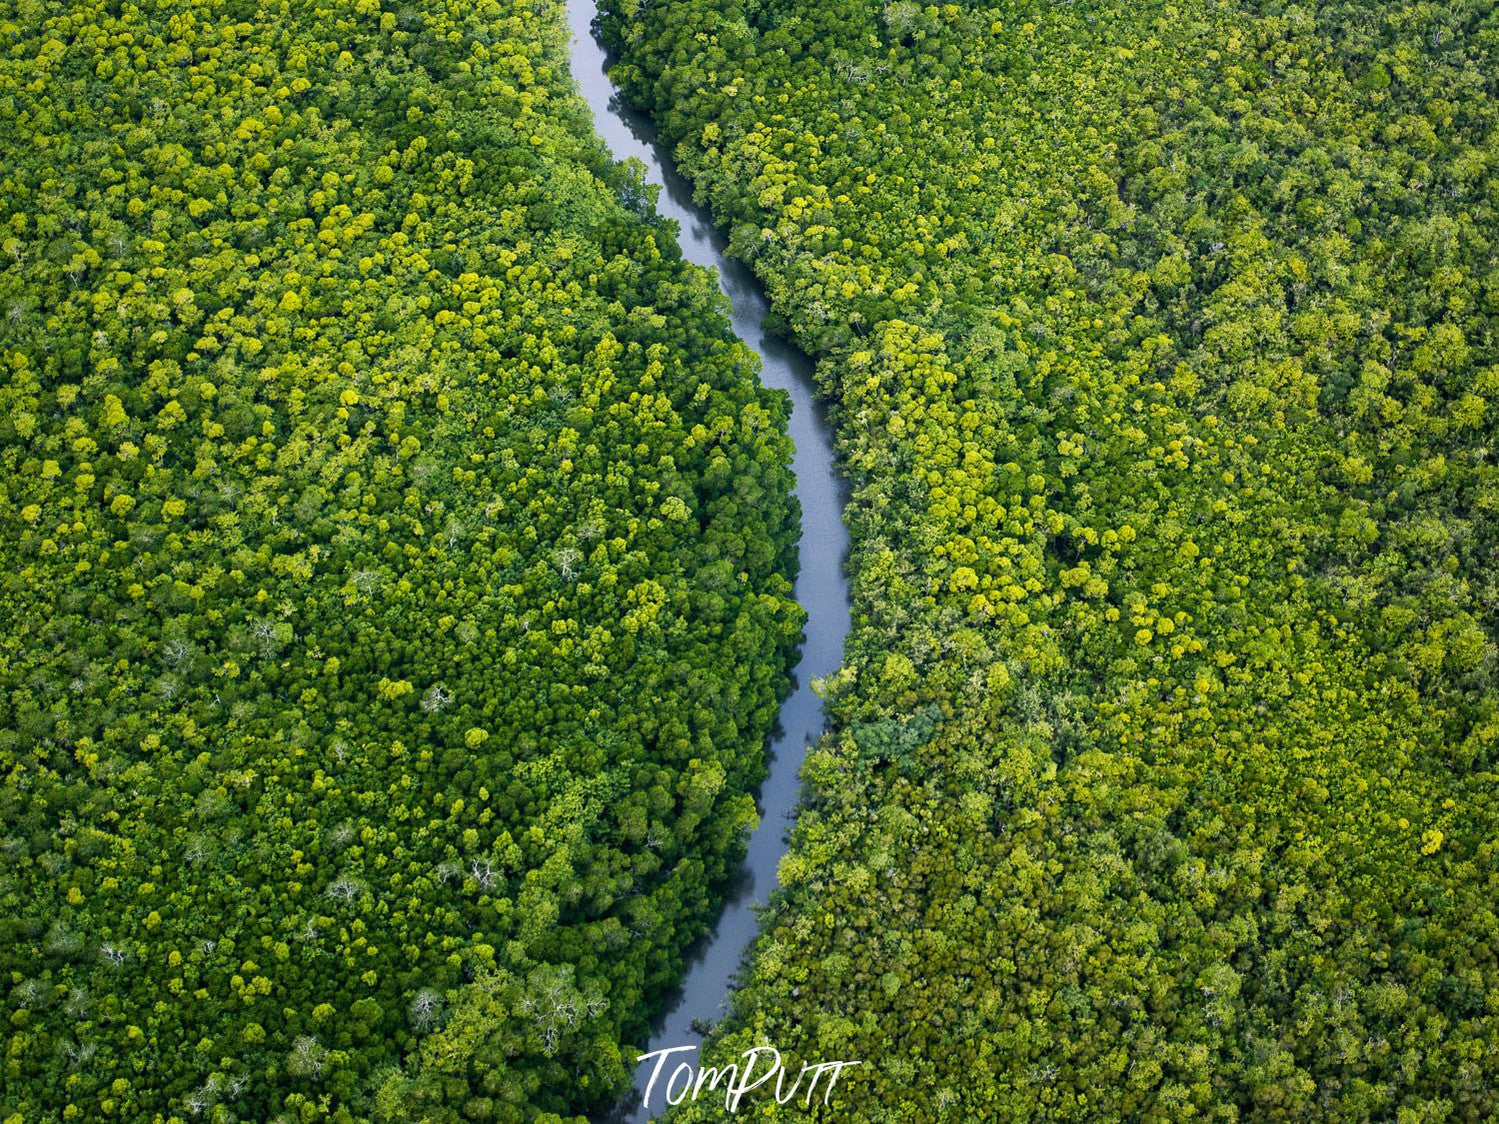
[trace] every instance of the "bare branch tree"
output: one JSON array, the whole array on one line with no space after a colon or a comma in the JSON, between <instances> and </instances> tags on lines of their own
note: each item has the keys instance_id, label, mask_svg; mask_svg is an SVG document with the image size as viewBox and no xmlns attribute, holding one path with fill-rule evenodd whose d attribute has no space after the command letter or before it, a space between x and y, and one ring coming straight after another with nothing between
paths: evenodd
<instances>
[{"instance_id":1,"label":"bare branch tree","mask_svg":"<svg viewBox=\"0 0 1499 1124\"><path fill-rule=\"evenodd\" d=\"M430 713L437 713L451 705L454 700L452 695L441 684L434 684L424 694L420 704L423 711Z\"/></svg>"}]
</instances>

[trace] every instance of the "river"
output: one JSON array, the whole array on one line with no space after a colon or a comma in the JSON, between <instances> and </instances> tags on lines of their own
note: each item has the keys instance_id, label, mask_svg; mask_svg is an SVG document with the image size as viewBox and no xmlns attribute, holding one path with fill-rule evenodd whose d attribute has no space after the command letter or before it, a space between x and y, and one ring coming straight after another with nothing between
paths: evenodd
<instances>
[{"instance_id":1,"label":"river","mask_svg":"<svg viewBox=\"0 0 1499 1124\"><path fill-rule=\"evenodd\" d=\"M811 680L838 670L849 622L849 593L844 567L848 539L841 515L848 498L846 483L836 469L831 426L814 392L811 360L795 346L761 328L769 307L762 289L748 267L725 256L726 241L706 212L693 204L690 185L673 169L649 119L625 106L606 74L606 55L590 29L596 10L594 0L567 0L572 39L571 70L577 85L592 111L596 130L619 161L634 156L647 165L649 182L659 185L658 212L678 222L680 247L688 261L717 270L720 286L731 301L733 332L761 356L761 382L789 393L793 406L788 429L796 447L793 466L802 519L795 597L808 613L805 637L789 694L767 748L769 774L759 792L760 825L750 837L744 869L713 928L689 952L686 978L653 1021L647 1051L701 1043L693 1028L694 1021L716 1022L724 1014L731 980L756 932L755 906L763 904L777 883L777 867L786 847L800 791L799 772L807 748L823 730L821 702L811 689ZM636 1093L600 1120L602 1124L631 1124L649 1119L641 1100L651 1066L637 1068ZM658 1113L663 1102L659 1082L650 1107Z\"/></svg>"}]
</instances>

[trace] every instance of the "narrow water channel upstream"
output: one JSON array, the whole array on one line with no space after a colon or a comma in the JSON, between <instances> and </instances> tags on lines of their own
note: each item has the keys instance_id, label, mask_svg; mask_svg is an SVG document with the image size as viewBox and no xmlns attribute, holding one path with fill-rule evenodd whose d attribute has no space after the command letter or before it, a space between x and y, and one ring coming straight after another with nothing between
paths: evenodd
<instances>
[{"instance_id":1,"label":"narrow water channel upstream","mask_svg":"<svg viewBox=\"0 0 1499 1124\"><path fill-rule=\"evenodd\" d=\"M849 622L849 590L843 570L848 537L841 519L848 489L835 467L831 427L814 394L811 360L786 340L768 334L761 326L769 308L762 289L748 267L725 256L726 242L705 211L693 205L690 188L658 145L651 121L626 107L606 74L606 54L591 30L596 0L566 0L573 41L570 66L579 89L592 111L596 128L617 160L636 156L648 169L647 181L661 186L657 210L680 225L680 246L687 260L717 270L720 285L732 303L732 330L762 358L762 383L788 392L793 402L789 430L795 444L794 473L803 518L795 596L808 612L805 638L792 686L767 749L769 774L759 793L760 825L750 838L744 869L713 929L689 952L687 973L681 988L669 996L653 1024L647 1051L701 1043L692 1027L696 1020L715 1022L724 1015L730 981L756 931L755 906L763 903L774 888L799 796L799 772L807 747L822 731L821 703L811 689L811 679L837 671ZM649 1119L641 1099L651 1066L642 1064L636 1073L636 1093L600 1119L602 1124L628 1124ZM662 1102L659 1083L650 1108L659 1114ZM698 1054L679 1055L697 1062Z\"/></svg>"}]
</instances>

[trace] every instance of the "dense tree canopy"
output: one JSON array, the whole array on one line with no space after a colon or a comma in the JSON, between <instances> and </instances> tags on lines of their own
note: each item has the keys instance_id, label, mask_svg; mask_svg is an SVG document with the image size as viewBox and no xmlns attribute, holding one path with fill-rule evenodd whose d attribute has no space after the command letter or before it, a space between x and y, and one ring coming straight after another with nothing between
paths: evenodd
<instances>
[{"instance_id":1,"label":"dense tree canopy","mask_svg":"<svg viewBox=\"0 0 1499 1124\"><path fill-rule=\"evenodd\" d=\"M0 10L0 544L0 982L5 1018L0 1120L531 1119L599 1104L628 1077L622 1056L711 912L755 812L750 795L803 618L790 597L795 535L784 394L763 391L710 274L684 263L634 169L610 164L567 77L563 13L550 1L23 0Z\"/></svg>"},{"instance_id":2,"label":"dense tree canopy","mask_svg":"<svg viewBox=\"0 0 1499 1124\"><path fill-rule=\"evenodd\" d=\"M803 1060L866 1059L842 1079L827 1119L1210 1118L1483 1119L1499 1110L1499 826L1495 643L1499 635L1499 268L1499 12L1468 2L1008 0L976 6L776 0L631 0L605 19L631 97L654 114L681 162L818 366L853 477L855 624L846 668L827 685L834 727L806 770L811 795L734 1012L707 1055L768 1041Z\"/></svg>"}]
</instances>

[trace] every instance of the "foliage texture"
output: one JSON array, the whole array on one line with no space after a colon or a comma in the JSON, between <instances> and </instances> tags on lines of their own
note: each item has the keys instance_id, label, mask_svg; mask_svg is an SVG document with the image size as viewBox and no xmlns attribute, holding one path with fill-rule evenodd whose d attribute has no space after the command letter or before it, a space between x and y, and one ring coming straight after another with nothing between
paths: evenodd
<instances>
[{"instance_id":1,"label":"foliage texture","mask_svg":"<svg viewBox=\"0 0 1499 1124\"><path fill-rule=\"evenodd\" d=\"M6 1020L0 1118L101 1120L534 1119L596 1105L628 1079L622 1055L711 911L755 813L750 794L803 618L790 596L797 512L791 496L785 396L763 390L710 274L684 263L637 173L609 162L568 79L561 9L528 0L23 2L0 7L0 464L0 773L0 976Z\"/></svg>"},{"instance_id":2,"label":"foliage texture","mask_svg":"<svg viewBox=\"0 0 1499 1124\"><path fill-rule=\"evenodd\" d=\"M1451 2L1010 2L936 6L768 0L655 0L614 6L605 21L630 96L653 113L683 166L818 367L853 477L855 623L846 667L829 685L833 728L805 771L811 794L730 1022L711 1040L710 1059L766 1040L806 1061L864 1059L841 1080L827 1119L950 1120L1089 1118L1486 1119L1499 1110L1499 809L1496 805L1495 635L1499 635L1499 338L1499 18L1492 5Z\"/></svg>"}]
</instances>

